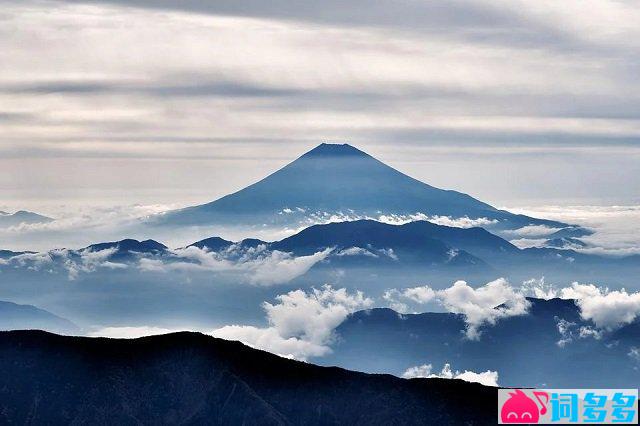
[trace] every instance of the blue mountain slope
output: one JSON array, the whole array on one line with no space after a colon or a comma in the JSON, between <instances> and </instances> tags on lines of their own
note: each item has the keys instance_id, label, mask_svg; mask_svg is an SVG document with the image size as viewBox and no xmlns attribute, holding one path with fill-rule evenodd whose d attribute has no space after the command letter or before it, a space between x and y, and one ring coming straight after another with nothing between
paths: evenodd
<instances>
[{"instance_id":1,"label":"blue mountain slope","mask_svg":"<svg viewBox=\"0 0 640 426\"><path fill-rule=\"evenodd\" d=\"M295 217L297 212L324 212L351 211L359 215L398 214L423 214L455 217L486 218L499 221L492 226L497 229L512 229L531 224L563 227L568 225L559 222L537 219L497 209L468 195L456 191L439 189L412 178L388 166L369 155L347 144L321 144L286 166L260 181L241 190L212 202L167 213L153 219L157 225L208 225L218 223L253 224L283 222ZM293 214L282 214L283 209L292 209Z\"/></svg>"},{"instance_id":2,"label":"blue mountain slope","mask_svg":"<svg viewBox=\"0 0 640 426\"><path fill-rule=\"evenodd\" d=\"M76 334L81 331L75 324L65 319L31 305L22 305L10 302L0 301L0 330L37 329L66 334Z\"/></svg>"}]
</instances>

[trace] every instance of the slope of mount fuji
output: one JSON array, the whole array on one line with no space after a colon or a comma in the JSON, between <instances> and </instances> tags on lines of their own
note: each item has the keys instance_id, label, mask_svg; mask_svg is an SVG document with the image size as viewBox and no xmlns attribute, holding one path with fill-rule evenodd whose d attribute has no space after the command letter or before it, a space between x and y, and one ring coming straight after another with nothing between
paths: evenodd
<instances>
[{"instance_id":1,"label":"slope of mount fuji","mask_svg":"<svg viewBox=\"0 0 640 426\"><path fill-rule=\"evenodd\" d=\"M436 188L408 176L365 153L347 144L321 144L284 167L258 182L239 191L209 203L169 212L154 219L156 224L180 226L195 226L225 223L259 225L265 223L285 223L306 214L320 214L330 212L351 212L355 215L374 216L381 214L392 214L407 215L419 213L431 216L467 217L475 219L484 218L497 222L492 225L497 229L512 229L531 224L564 227L568 225L558 222L536 219L499 210L464 193Z\"/></svg>"}]
</instances>

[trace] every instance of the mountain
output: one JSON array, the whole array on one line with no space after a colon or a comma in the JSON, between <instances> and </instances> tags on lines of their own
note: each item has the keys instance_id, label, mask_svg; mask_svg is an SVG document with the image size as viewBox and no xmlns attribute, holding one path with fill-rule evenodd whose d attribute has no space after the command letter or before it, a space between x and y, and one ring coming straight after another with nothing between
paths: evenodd
<instances>
[{"instance_id":1,"label":"mountain","mask_svg":"<svg viewBox=\"0 0 640 426\"><path fill-rule=\"evenodd\" d=\"M237 242L228 241L219 237L210 237L191 244L187 247L196 247L207 250L217 252L223 251L233 246L236 246L241 249L245 249L256 248L262 245L267 247L271 245L271 243L258 239L252 238L247 238Z\"/></svg>"},{"instance_id":2,"label":"mountain","mask_svg":"<svg viewBox=\"0 0 640 426\"><path fill-rule=\"evenodd\" d=\"M9 250L0 250L0 259L8 259L19 255L28 253L32 254L36 252L17 252Z\"/></svg>"},{"instance_id":3,"label":"mountain","mask_svg":"<svg viewBox=\"0 0 640 426\"><path fill-rule=\"evenodd\" d=\"M4 301L0 301L0 330L35 329L47 330L53 332L65 334L76 334L81 331L75 324L65 319L31 305L22 305Z\"/></svg>"},{"instance_id":4,"label":"mountain","mask_svg":"<svg viewBox=\"0 0 640 426\"><path fill-rule=\"evenodd\" d=\"M201 249L206 249L210 251L218 252L228 248L234 244L234 242L223 239L219 237L212 237L201 240L189 245L189 247L197 247Z\"/></svg>"},{"instance_id":5,"label":"mountain","mask_svg":"<svg viewBox=\"0 0 640 426\"><path fill-rule=\"evenodd\" d=\"M342 222L311 226L292 236L272 244L271 248L300 255L310 254L326 247L348 248L353 247L392 248L395 252L412 257L434 252L438 254L446 253L453 249L465 251L475 256L480 257L488 253L516 253L520 250L515 246L501 238L481 228L458 228L440 225L425 221L416 221L401 225L393 225L370 220L359 220L348 222Z\"/></svg>"},{"instance_id":6,"label":"mountain","mask_svg":"<svg viewBox=\"0 0 640 426\"><path fill-rule=\"evenodd\" d=\"M79 251L87 251L96 252L111 249L116 250L108 257L112 260L127 260L133 257L137 254L158 255L162 254L167 250L167 246L151 239L140 241L133 239L125 239L118 241L101 243L90 245Z\"/></svg>"},{"instance_id":7,"label":"mountain","mask_svg":"<svg viewBox=\"0 0 640 426\"><path fill-rule=\"evenodd\" d=\"M52 222L54 219L35 213L23 210L21 210L12 214L5 212L0 212L0 227L7 227L16 226L22 224L28 224L45 223Z\"/></svg>"},{"instance_id":8,"label":"mountain","mask_svg":"<svg viewBox=\"0 0 640 426\"><path fill-rule=\"evenodd\" d=\"M614 332L596 330L592 322L581 319L579 310L572 300L555 299L547 300L528 298L531 304L528 314L500 319L492 326L488 325L480 328L482 333L479 340L469 340L465 335L464 316L448 313L400 314L390 309L375 309L357 312L348 317L336 330L336 344L332 346L333 352L317 361L325 365L336 365L368 372L391 372L398 375L414 365L432 364L437 370L447 363L460 370L483 371L490 370L499 372L499 382L501 386L552 387L635 387L640 381L639 363L630 356L633 348L640 347L640 321L635 321Z\"/></svg>"},{"instance_id":9,"label":"mountain","mask_svg":"<svg viewBox=\"0 0 640 426\"><path fill-rule=\"evenodd\" d=\"M0 332L0 424L198 424L241 425L308 425L348 424L377 425L403 424L476 425L495 423L496 389L457 380L435 379L402 379L388 375L369 375L336 368L326 368L282 358L247 347L237 342L226 341L195 333L177 333L131 340L67 337L32 331L30 332Z\"/></svg>"},{"instance_id":10,"label":"mountain","mask_svg":"<svg viewBox=\"0 0 640 426\"><path fill-rule=\"evenodd\" d=\"M436 188L408 176L365 153L347 144L327 144L323 143L264 179L239 191L209 203L173 211L154 217L152 224L169 226L194 226L218 224L250 225L298 223L308 223L309 218L340 212L354 216L368 216L377 217L382 214L444 216L455 218L487 219L486 224L497 230L518 228L532 224L563 228L570 225L558 222L533 218L497 209L468 195L455 191Z\"/></svg>"}]
</instances>

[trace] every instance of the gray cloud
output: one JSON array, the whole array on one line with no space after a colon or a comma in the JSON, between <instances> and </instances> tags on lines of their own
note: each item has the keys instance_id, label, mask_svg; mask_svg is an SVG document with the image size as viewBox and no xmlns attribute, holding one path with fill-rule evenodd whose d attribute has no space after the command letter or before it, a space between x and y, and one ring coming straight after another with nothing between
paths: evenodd
<instances>
[{"instance_id":1,"label":"gray cloud","mask_svg":"<svg viewBox=\"0 0 640 426\"><path fill-rule=\"evenodd\" d=\"M31 201L66 191L78 198L77 182L96 195L121 185L130 203L153 191L158 198L142 201L169 203L211 199L249 183L322 141L351 142L420 179L500 203L516 199L606 197L629 200L637 194L637 159L640 134L640 93L637 89L639 38L636 12L628 3L593 0L587 8L579 1L515 1L380 2L242 1L148 1L140 0L34 1L3 1L0 21L0 102L3 106L0 115L0 167L9 172L0 178L0 194L25 209ZM501 175L491 172L500 160ZM592 170L602 170L596 182Z\"/></svg>"},{"instance_id":2,"label":"gray cloud","mask_svg":"<svg viewBox=\"0 0 640 426\"><path fill-rule=\"evenodd\" d=\"M219 15L298 21L316 24L350 27L376 27L438 35L444 33L468 41L487 44L503 44L511 46L530 47L543 46L570 50L584 44L577 38L557 27L529 19L526 14L490 2L450 0L446 2L400 2L389 0L372 2L364 0L347 1L331 0L320 3L310 0L279 0L266 2L258 0L235 0L209 1L189 0L177 2L168 0L68 0L69 3L103 4Z\"/></svg>"}]
</instances>

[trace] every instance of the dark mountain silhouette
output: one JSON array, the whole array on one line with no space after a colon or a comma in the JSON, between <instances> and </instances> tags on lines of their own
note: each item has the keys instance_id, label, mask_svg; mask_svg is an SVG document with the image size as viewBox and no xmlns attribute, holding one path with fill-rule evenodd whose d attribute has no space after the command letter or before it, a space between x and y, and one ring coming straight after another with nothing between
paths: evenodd
<instances>
[{"instance_id":1,"label":"dark mountain silhouette","mask_svg":"<svg viewBox=\"0 0 640 426\"><path fill-rule=\"evenodd\" d=\"M39 329L64 334L75 334L80 332L80 329L73 323L65 319L31 305L23 305L4 301L0 301L0 330L33 329Z\"/></svg>"},{"instance_id":2,"label":"dark mountain silhouette","mask_svg":"<svg viewBox=\"0 0 640 426\"><path fill-rule=\"evenodd\" d=\"M595 338L589 331L596 330L591 322L582 320L578 309L572 300L555 299L547 300L529 298L531 306L527 315L500 319L494 326L484 326L479 341L468 339L465 335L465 322L461 315L446 313L399 314L391 309L374 309L354 313L336 329L337 338L332 353L316 361L329 365L334 364L361 371L374 372L384 371L399 374L413 365L432 364L435 370L450 362L455 369L479 372L489 370L498 371L500 386L561 387L635 387L640 381L638 361L629 356L631 348L640 346L640 321L629 324L614 332L603 332ZM559 331L564 326L564 335Z\"/></svg>"},{"instance_id":3,"label":"dark mountain silhouette","mask_svg":"<svg viewBox=\"0 0 640 426\"><path fill-rule=\"evenodd\" d=\"M26 224L47 223L53 221L54 219L36 213L23 210L21 210L12 214L5 212L0 212L0 227L7 227L16 226L22 224Z\"/></svg>"},{"instance_id":4,"label":"dark mountain silhouette","mask_svg":"<svg viewBox=\"0 0 640 426\"><path fill-rule=\"evenodd\" d=\"M206 225L226 223L256 225L292 221L311 212L352 212L359 215L400 214L404 215L417 213L453 217L486 218L497 221L491 225L495 230L512 229L531 224L565 227L569 225L558 222L531 218L497 209L470 196L456 191L439 189L412 178L388 166L369 155L347 144L322 144L260 181L241 190L212 202L167 213L154 218L153 223L160 225ZM289 214L282 214L287 208Z\"/></svg>"},{"instance_id":5,"label":"dark mountain silhouette","mask_svg":"<svg viewBox=\"0 0 640 426\"><path fill-rule=\"evenodd\" d=\"M407 380L387 375L369 375L336 368L326 368L286 359L247 347L237 342L230 342L195 333L178 333L130 340L66 337L31 330L31 332L0 332L0 422L6 424L141 424L306 425L406 425L417 424L459 425L492 424L495 420L496 389L456 380L432 379Z\"/></svg>"}]
</instances>

